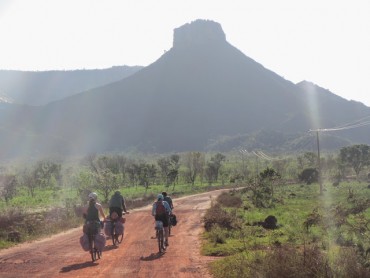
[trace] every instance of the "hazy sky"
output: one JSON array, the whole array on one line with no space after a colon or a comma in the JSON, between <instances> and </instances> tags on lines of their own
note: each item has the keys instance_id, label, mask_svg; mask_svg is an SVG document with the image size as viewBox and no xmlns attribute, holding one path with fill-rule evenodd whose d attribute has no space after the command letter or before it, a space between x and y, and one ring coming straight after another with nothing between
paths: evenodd
<instances>
[{"instance_id":1,"label":"hazy sky","mask_svg":"<svg viewBox=\"0 0 370 278\"><path fill-rule=\"evenodd\" d=\"M173 29L197 19L208 19L220 23L226 35L226 40L245 54L286 79L296 83L302 80L308 80L345 98L360 101L370 107L370 0L183 0L0 0L0 69L31 70L43 70L107 68L119 65L148 65L157 60L164 52L172 47Z\"/></svg>"}]
</instances>

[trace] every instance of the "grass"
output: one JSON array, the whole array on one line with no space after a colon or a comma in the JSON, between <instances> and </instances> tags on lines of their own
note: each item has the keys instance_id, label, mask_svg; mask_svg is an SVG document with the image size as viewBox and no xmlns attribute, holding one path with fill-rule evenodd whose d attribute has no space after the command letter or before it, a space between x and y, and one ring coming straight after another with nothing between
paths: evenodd
<instances>
[{"instance_id":1,"label":"grass","mask_svg":"<svg viewBox=\"0 0 370 278\"><path fill-rule=\"evenodd\" d=\"M355 261L356 265L354 273L361 275L370 275L370 260L365 251L370 252L370 232L368 224L370 223L370 190L365 183L353 183L344 183L337 187L326 185L323 195L319 195L318 185L287 185L276 188L275 193L276 202L270 208L258 208L251 205L250 192L239 193L243 203L238 209L222 206L223 210L231 212L238 217L230 220L236 228L232 231L214 227L203 234L205 239L202 249L204 255L221 256L225 257L210 264L214 277L370 277L370 276L352 276L349 265ZM269 215L275 216L278 221L278 228L273 230L266 229L259 225ZM274 276L274 271L279 271L284 274L283 269L278 269L278 265L291 269L291 276ZM207 213L212 215L212 211L217 205L216 203ZM351 257L345 257L346 251ZM317 273L311 276L307 273ZM299 264L300 268L294 267Z\"/></svg>"}]
</instances>

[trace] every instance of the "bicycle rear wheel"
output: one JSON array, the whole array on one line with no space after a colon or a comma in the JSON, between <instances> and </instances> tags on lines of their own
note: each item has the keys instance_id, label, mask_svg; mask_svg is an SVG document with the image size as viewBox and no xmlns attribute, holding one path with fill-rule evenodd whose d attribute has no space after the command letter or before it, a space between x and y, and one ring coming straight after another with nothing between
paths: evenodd
<instances>
[{"instance_id":1,"label":"bicycle rear wheel","mask_svg":"<svg viewBox=\"0 0 370 278\"><path fill-rule=\"evenodd\" d=\"M118 243L120 244L122 242L123 238L123 234L119 234L121 235L116 235Z\"/></svg>"},{"instance_id":2,"label":"bicycle rear wheel","mask_svg":"<svg viewBox=\"0 0 370 278\"><path fill-rule=\"evenodd\" d=\"M95 240L93 235L91 235L89 236L90 246L90 250L91 258L93 262L97 260L97 251L95 247Z\"/></svg>"},{"instance_id":3,"label":"bicycle rear wheel","mask_svg":"<svg viewBox=\"0 0 370 278\"><path fill-rule=\"evenodd\" d=\"M112 242L114 246L118 246L119 242L118 241L118 236L116 235L115 226L115 222L112 222L112 229L111 234Z\"/></svg>"}]
</instances>

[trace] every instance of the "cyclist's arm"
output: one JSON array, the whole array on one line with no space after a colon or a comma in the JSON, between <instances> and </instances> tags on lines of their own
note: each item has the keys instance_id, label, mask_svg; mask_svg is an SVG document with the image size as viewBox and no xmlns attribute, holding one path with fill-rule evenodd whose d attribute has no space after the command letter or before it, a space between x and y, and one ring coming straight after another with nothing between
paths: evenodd
<instances>
[{"instance_id":1,"label":"cyclist's arm","mask_svg":"<svg viewBox=\"0 0 370 278\"><path fill-rule=\"evenodd\" d=\"M103 218L103 220L106 218L102 207L99 203L98 210L100 214Z\"/></svg>"},{"instance_id":2,"label":"cyclist's arm","mask_svg":"<svg viewBox=\"0 0 370 278\"><path fill-rule=\"evenodd\" d=\"M156 213L156 204L154 203L152 207L152 216L155 216L156 215L155 211Z\"/></svg>"},{"instance_id":3,"label":"cyclist's arm","mask_svg":"<svg viewBox=\"0 0 370 278\"><path fill-rule=\"evenodd\" d=\"M171 214L172 212L170 205L168 204L169 203L165 201L163 202L165 207L168 214Z\"/></svg>"},{"instance_id":4,"label":"cyclist's arm","mask_svg":"<svg viewBox=\"0 0 370 278\"><path fill-rule=\"evenodd\" d=\"M122 203L123 211L126 213L128 213L126 208L124 199L123 196L121 201Z\"/></svg>"}]
</instances>

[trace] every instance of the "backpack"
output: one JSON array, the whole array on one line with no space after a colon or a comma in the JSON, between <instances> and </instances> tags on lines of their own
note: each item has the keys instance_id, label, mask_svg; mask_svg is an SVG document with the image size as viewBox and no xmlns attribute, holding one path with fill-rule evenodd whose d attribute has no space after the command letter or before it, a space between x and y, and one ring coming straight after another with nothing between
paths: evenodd
<instances>
[{"instance_id":1,"label":"backpack","mask_svg":"<svg viewBox=\"0 0 370 278\"><path fill-rule=\"evenodd\" d=\"M175 214L172 214L170 217L171 224L172 226L176 226L177 224L177 219Z\"/></svg>"},{"instance_id":2,"label":"backpack","mask_svg":"<svg viewBox=\"0 0 370 278\"><path fill-rule=\"evenodd\" d=\"M166 214L166 211L165 206L164 206L162 201L157 201L156 204L156 215L159 215Z\"/></svg>"}]
</instances>

